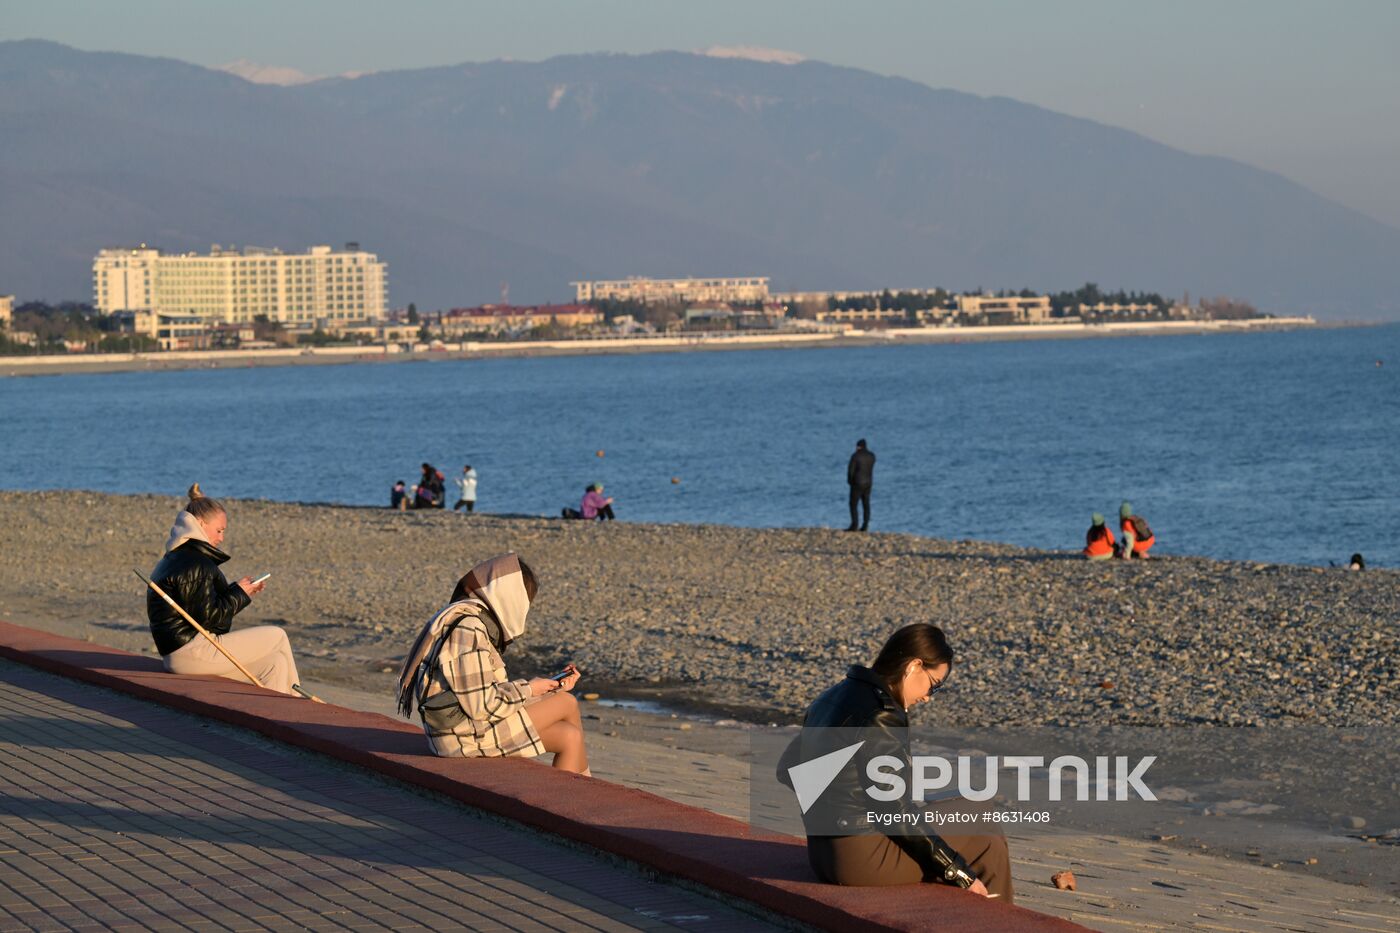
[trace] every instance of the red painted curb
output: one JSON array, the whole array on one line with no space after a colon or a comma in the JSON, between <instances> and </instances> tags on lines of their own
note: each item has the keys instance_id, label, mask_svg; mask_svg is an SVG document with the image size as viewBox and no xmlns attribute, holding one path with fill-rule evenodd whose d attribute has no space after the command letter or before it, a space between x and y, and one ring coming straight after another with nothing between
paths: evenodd
<instances>
[{"instance_id":1,"label":"red painted curb","mask_svg":"<svg viewBox=\"0 0 1400 933\"><path fill-rule=\"evenodd\" d=\"M907 931L935 926L964 931L1083 930L1079 925L935 884L859 889L822 884L813 880L802 840L756 830L736 820L598 779L586 779L519 759L444 759L431 756L420 728L407 722L327 704L317 704L223 679L170 675L156 659L0 622L0 657L252 730L287 744L309 749L448 796L467 805L597 849L670 877L681 879L825 930Z\"/></svg>"}]
</instances>

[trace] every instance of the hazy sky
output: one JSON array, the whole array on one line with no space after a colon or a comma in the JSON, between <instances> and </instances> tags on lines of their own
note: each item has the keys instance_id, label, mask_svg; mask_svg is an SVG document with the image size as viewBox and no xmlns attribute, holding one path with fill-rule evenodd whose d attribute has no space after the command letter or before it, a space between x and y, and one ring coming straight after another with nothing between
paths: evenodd
<instances>
[{"instance_id":1,"label":"hazy sky","mask_svg":"<svg viewBox=\"0 0 1400 933\"><path fill-rule=\"evenodd\" d=\"M1224 155L1280 173L1394 226L1400 226L1400 0L968 0L894 0L853 3L848 0L491 0L405 0L395 3L348 0L0 0L0 38L46 38L87 49L167 56L213 67L239 58L319 74L397 69L504 58L540 59L563 53L761 46L983 95L1003 95L1130 129L1189 152Z\"/></svg>"}]
</instances>

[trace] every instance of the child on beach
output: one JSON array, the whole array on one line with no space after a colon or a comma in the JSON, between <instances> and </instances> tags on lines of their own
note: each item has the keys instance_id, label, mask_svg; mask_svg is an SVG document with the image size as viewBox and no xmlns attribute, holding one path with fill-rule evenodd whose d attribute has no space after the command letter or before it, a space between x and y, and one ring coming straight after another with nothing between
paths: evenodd
<instances>
[{"instance_id":1,"label":"child on beach","mask_svg":"<svg viewBox=\"0 0 1400 933\"><path fill-rule=\"evenodd\" d=\"M398 480L391 489L391 495L390 508L396 510L402 511L407 509L409 496L404 480Z\"/></svg>"},{"instance_id":2,"label":"child on beach","mask_svg":"<svg viewBox=\"0 0 1400 933\"><path fill-rule=\"evenodd\" d=\"M427 622L405 659L398 686L398 709L406 717L418 710L432 753L444 757L536 756L552 751L554 767L591 777L577 702L570 692L578 682L579 672L571 665L556 678L508 679L502 656L507 647L524 633L527 614L539 586L531 568L512 553L480 563L458 581L448 605Z\"/></svg>"},{"instance_id":3,"label":"child on beach","mask_svg":"<svg viewBox=\"0 0 1400 933\"><path fill-rule=\"evenodd\" d=\"M476 499L477 481L477 474L470 464L466 464L463 469L462 475L453 480L459 490L458 500L454 506L454 512L465 506L468 513L473 512Z\"/></svg>"}]
</instances>

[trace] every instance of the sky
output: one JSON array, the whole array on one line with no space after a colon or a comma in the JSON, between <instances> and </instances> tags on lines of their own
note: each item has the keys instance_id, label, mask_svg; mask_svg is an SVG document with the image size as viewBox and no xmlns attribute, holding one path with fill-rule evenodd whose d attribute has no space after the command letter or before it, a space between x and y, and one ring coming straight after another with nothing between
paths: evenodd
<instances>
[{"instance_id":1,"label":"sky","mask_svg":"<svg viewBox=\"0 0 1400 933\"><path fill-rule=\"evenodd\" d=\"M1224 156L1274 171L1395 227L1400 220L1400 0L976 0L805 0L491 0L405 0L396 4L363 0L122 0L0 0L0 39L43 38L85 49L164 56L213 67L240 60L323 75L434 66L504 58L538 60L561 54L750 47L772 49L976 94L1005 96L1132 130L1187 152Z\"/></svg>"}]
</instances>

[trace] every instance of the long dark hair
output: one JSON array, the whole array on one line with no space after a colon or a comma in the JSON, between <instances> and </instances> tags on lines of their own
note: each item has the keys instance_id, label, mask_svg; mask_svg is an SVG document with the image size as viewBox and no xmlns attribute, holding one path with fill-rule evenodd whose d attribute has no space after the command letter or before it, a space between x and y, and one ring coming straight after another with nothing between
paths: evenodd
<instances>
[{"instance_id":1,"label":"long dark hair","mask_svg":"<svg viewBox=\"0 0 1400 933\"><path fill-rule=\"evenodd\" d=\"M909 661L917 659L932 668L944 664L953 665L955 653L949 644L944 633L939 627L925 623L917 623L903 627L892 634L883 647L871 667L872 671L891 687L899 682Z\"/></svg>"}]
</instances>

